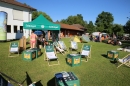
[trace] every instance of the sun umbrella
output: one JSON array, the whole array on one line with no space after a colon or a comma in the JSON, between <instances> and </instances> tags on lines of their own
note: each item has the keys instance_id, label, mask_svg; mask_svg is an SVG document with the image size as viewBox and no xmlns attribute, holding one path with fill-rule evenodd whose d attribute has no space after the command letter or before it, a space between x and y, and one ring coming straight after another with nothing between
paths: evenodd
<instances>
[{"instance_id":1,"label":"sun umbrella","mask_svg":"<svg viewBox=\"0 0 130 86\"><path fill-rule=\"evenodd\" d=\"M42 31L35 31L34 33L37 35L42 35L43 34Z\"/></svg>"}]
</instances>

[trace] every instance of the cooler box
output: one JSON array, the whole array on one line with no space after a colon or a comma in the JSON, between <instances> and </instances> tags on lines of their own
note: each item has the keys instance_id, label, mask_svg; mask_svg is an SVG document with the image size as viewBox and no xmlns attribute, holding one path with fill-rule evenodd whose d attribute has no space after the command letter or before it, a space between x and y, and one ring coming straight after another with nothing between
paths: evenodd
<instances>
[{"instance_id":1,"label":"cooler box","mask_svg":"<svg viewBox=\"0 0 130 86\"><path fill-rule=\"evenodd\" d=\"M32 50L27 50L25 51L24 51L22 56L23 58L23 60L31 61L36 58L36 51Z\"/></svg>"},{"instance_id":2,"label":"cooler box","mask_svg":"<svg viewBox=\"0 0 130 86\"><path fill-rule=\"evenodd\" d=\"M73 67L74 66L79 66L81 63L81 55L79 54L68 54L67 59L67 64Z\"/></svg>"},{"instance_id":3,"label":"cooler box","mask_svg":"<svg viewBox=\"0 0 130 86\"><path fill-rule=\"evenodd\" d=\"M111 59L112 60L117 60L119 56L119 52L115 51L111 50L113 51L107 51L107 57Z\"/></svg>"},{"instance_id":4,"label":"cooler box","mask_svg":"<svg viewBox=\"0 0 130 86\"><path fill-rule=\"evenodd\" d=\"M32 48L34 49L30 49L36 52L36 58L38 58L41 54L41 49L36 48Z\"/></svg>"},{"instance_id":5,"label":"cooler box","mask_svg":"<svg viewBox=\"0 0 130 86\"><path fill-rule=\"evenodd\" d=\"M73 72L64 72L65 74L59 73L55 74L55 86L80 86L80 84L79 80ZM62 76L60 75L62 74Z\"/></svg>"}]
</instances>

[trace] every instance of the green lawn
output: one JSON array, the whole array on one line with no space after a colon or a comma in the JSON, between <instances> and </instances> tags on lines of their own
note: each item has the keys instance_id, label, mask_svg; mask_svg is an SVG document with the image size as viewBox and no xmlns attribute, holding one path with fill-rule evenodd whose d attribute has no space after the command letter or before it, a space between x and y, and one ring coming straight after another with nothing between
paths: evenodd
<instances>
[{"instance_id":1,"label":"green lawn","mask_svg":"<svg viewBox=\"0 0 130 86\"><path fill-rule=\"evenodd\" d=\"M117 64L115 64L111 63L109 59L101 55L103 54L107 54L107 51L110 50L115 50L120 46L115 46L108 44L96 42L89 42L88 44L92 45L92 49L91 58L87 61L89 62L82 62L80 66L75 67L71 67L66 64L66 59L65 61L66 55L62 56L64 55L58 53L57 55L58 55L60 63L60 65L52 66L48 66L47 62L45 61L44 60L44 51L43 54L43 55L38 58L33 60L34 61L27 62L29 61L23 61L21 53L19 57L8 57L9 46L10 42L0 42L0 71L11 77L19 82L21 82L27 77L26 75L26 71L32 81L33 82L37 82L39 81L42 85L39 84L38 86L55 86L54 83L54 74L58 72L65 71L70 71L74 72L79 79L80 81L80 86L129 86L130 84L130 70L128 67L124 66L122 66L117 69ZM128 52L119 51L119 58L122 58L128 54ZM68 48L70 45L70 43L68 38L65 38L63 39ZM79 50L80 52L83 43L78 43ZM28 83L24 82L24 86L27 86L27 84ZM41 50L43 51L43 49Z\"/></svg>"}]
</instances>

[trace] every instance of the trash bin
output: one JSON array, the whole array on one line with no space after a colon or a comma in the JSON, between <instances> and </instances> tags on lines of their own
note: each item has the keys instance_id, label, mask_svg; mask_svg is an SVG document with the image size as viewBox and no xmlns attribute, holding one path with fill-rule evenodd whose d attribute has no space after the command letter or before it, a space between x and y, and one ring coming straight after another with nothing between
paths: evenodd
<instances>
[{"instance_id":1,"label":"trash bin","mask_svg":"<svg viewBox=\"0 0 130 86\"><path fill-rule=\"evenodd\" d=\"M107 51L107 57L114 61L115 60L117 60L119 56L119 52L112 50L111 51Z\"/></svg>"},{"instance_id":2,"label":"trash bin","mask_svg":"<svg viewBox=\"0 0 130 86\"><path fill-rule=\"evenodd\" d=\"M80 84L79 80L76 75L72 72L65 72L67 73L64 73L68 75L64 77L64 74L61 79L61 74L64 72L55 74L55 86L80 86ZM57 78L57 74L58 76L59 77L60 74L60 78L59 78Z\"/></svg>"},{"instance_id":3,"label":"trash bin","mask_svg":"<svg viewBox=\"0 0 130 86\"><path fill-rule=\"evenodd\" d=\"M78 66L81 64L81 55L79 54L68 54L67 59L67 64L71 66L71 67Z\"/></svg>"},{"instance_id":4,"label":"trash bin","mask_svg":"<svg viewBox=\"0 0 130 86\"><path fill-rule=\"evenodd\" d=\"M23 53L22 58L23 56L23 60L30 61L31 61L36 58L36 51L32 50L25 50Z\"/></svg>"}]
</instances>

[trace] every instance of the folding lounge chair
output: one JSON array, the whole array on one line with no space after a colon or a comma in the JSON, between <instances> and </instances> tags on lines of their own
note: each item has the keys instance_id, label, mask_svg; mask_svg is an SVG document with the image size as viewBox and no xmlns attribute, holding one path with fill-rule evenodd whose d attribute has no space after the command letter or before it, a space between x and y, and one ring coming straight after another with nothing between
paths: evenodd
<instances>
[{"instance_id":1,"label":"folding lounge chair","mask_svg":"<svg viewBox=\"0 0 130 86\"><path fill-rule=\"evenodd\" d=\"M17 42L11 42L9 46L9 52L8 57L14 57L19 56L19 43ZM18 53L18 55L13 55L11 54L16 54L14 53Z\"/></svg>"},{"instance_id":2,"label":"folding lounge chair","mask_svg":"<svg viewBox=\"0 0 130 86\"><path fill-rule=\"evenodd\" d=\"M75 50L76 52L78 50L78 46L77 42L73 41L71 41L71 46L70 47L71 51Z\"/></svg>"},{"instance_id":3,"label":"folding lounge chair","mask_svg":"<svg viewBox=\"0 0 130 86\"><path fill-rule=\"evenodd\" d=\"M62 49L68 52L69 52L69 51L66 46L64 42L62 41L58 41L59 44L61 48Z\"/></svg>"},{"instance_id":4,"label":"folding lounge chair","mask_svg":"<svg viewBox=\"0 0 130 86\"><path fill-rule=\"evenodd\" d=\"M62 49L58 43L59 42L54 42L53 44L56 50L57 53L57 51L64 55L65 51Z\"/></svg>"},{"instance_id":5,"label":"folding lounge chair","mask_svg":"<svg viewBox=\"0 0 130 86\"><path fill-rule=\"evenodd\" d=\"M47 60L48 61L48 65L51 66L55 65L59 65L58 57L57 56L55 52L54 47L53 45L47 45L49 46L45 46L45 55L44 60ZM57 62L57 64L54 64L50 65L50 61L53 61L51 60L56 60Z\"/></svg>"},{"instance_id":6,"label":"folding lounge chair","mask_svg":"<svg viewBox=\"0 0 130 86\"><path fill-rule=\"evenodd\" d=\"M129 67L130 67L130 54L127 55L123 58L122 59L118 59L118 62L121 63L121 64L116 67L118 68L123 65L125 65Z\"/></svg>"},{"instance_id":7,"label":"folding lounge chair","mask_svg":"<svg viewBox=\"0 0 130 86\"><path fill-rule=\"evenodd\" d=\"M91 57L91 46L86 44L83 44L82 48L81 49L81 56L87 58L84 60L80 60L83 61L87 62L89 57L90 59Z\"/></svg>"}]
</instances>

